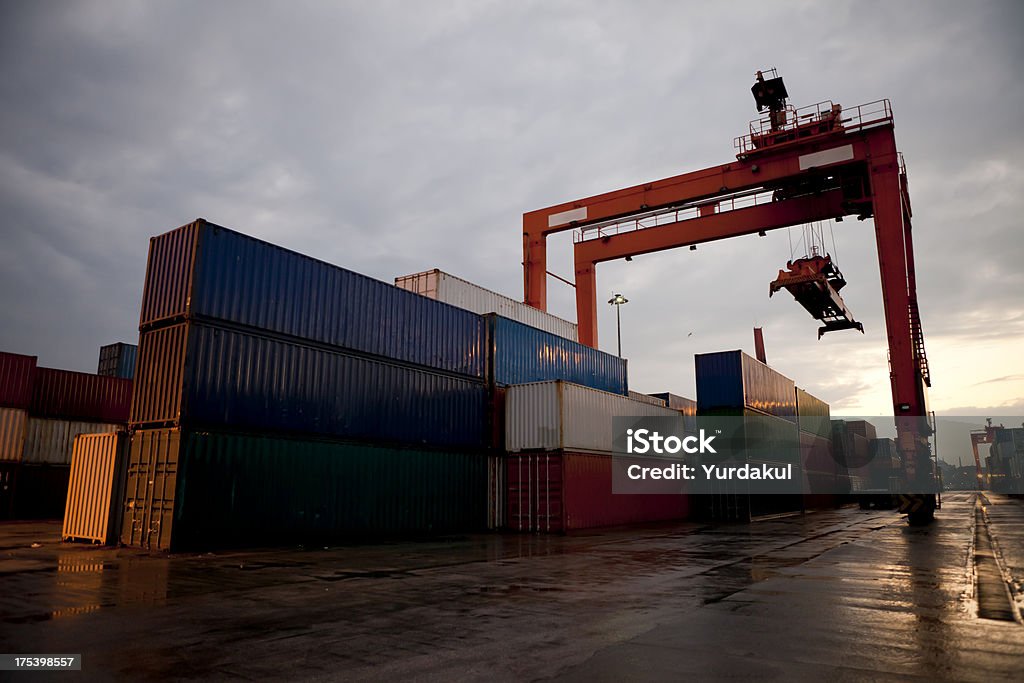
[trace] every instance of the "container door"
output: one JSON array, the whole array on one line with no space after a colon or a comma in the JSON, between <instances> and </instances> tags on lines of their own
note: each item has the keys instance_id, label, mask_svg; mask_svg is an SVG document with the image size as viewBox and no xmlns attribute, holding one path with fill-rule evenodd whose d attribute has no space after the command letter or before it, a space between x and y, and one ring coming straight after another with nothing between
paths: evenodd
<instances>
[{"instance_id":1,"label":"container door","mask_svg":"<svg viewBox=\"0 0 1024 683\"><path fill-rule=\"evenodd\" d=\"M122 543L146 549L171 550L173 512L179 456L180 434L178 430L138 431L132 438L129 457L121 539Z\"/></svg>"},{"instance_id":2,"label":"container door","mask_svg":"<svg viewBox=\"0 0 1024 683\"><path fill-rule=\"evenodd\" d=\"M509 528L515 531L526 532L557 533L564 529L564 513L562 463L562 455L557 453L532 453L528 454L510 454L506 460L507 488L507 515Z\"/></svg>"}]
</instances>

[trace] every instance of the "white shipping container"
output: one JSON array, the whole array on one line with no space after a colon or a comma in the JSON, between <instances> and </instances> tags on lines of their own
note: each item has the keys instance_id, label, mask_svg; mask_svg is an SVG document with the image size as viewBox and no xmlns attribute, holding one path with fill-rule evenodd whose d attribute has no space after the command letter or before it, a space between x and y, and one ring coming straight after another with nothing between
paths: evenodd
<instances>
[{"instance_id":1,"label":"white shipping container","mask_svg":"<svg viewBox=\"0 0 1024 683\"><path fill-rule=\"evenodd\" d=\"M22 457L27 417L26 411L20 409L6 408L0 408L0 461L13 462L20 461Z\"/></svg>"},{"instance_id":2,"label":"white shipping container","mask_svg":"<svg viewBox=\"0 0 1024 683\"><path fill-rule=\"evenodd\" d=\"M69 485L62 535L63 540L91 541L96 543L109 544L115 542L120 528L124 484L127 435L124 431L98 434L82 434L74 439Z\"/></svg>"},{"instance_id":3,"label":"white shipping container","mask_svg":"<svg viewBox=\"0 0 1024 683\"><path fill-rule=\"evenodd\" d=\"M40 464L41 463L70 465L75 435L99 433L118 431L119 425L115 424L36 418L29 417L26 426L22 462Z\"/></svg>"},{"instance_id":4,"label":"white shipping container","mask_svg":"<svg viewBox=\"0 0 1024 683\"><path fill-rule=\"evenodd\" d=\"M574 341L578 341L578 329L576 324L550 314L437 269L395 278L395 286L479 314L496 313L502 316Z\"/></svg>"},{"instance_id":5,"label":"white shipping container","mask_svg":"<svg viewBox=\"0 0 1024 683\"><path fill-rule=\"evenodd\" d=\"M629 390L628 393L629 398L633 400L658 406L666 407L666 401L651 395Z\"/></svg>"},{"instance_id":6,"label":"white shipping container","mask_svg":"<svg viewBox=\"0 0 1024 683\"><path fill-rule=\"evenodd\" d=\"M513 452L532 450L568 450L576 452L609 453L613 451L613 417L679 417L679 411L622 396L561 381L551 381L509 386L506 397L506 451Z\"/></svg>"}]
</instances>

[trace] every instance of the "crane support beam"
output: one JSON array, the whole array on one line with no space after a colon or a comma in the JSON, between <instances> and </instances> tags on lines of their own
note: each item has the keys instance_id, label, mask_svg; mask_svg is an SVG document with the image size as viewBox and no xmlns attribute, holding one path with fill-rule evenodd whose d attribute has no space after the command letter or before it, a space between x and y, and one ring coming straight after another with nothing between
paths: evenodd
<instances>
[{"instance_id":1,"label":"crane support beam","mask_svg":"<svg viewBox=\"0 0 1024 683\"><path fill-rule=\"evenodd\" d=\"M870 157L871 142L866 132L799 145L777 159L762 155L553 206L525 213L523 219L525 303L546 311L546 237L551 234L652 210L697 202L714 203L715 198L732 195L739 192L782 185L796 177L811 175L820 169L862 164Z\"/></svg>"},{"instance_id":2,"label":"crane support beam","mask_svg":"<svg viewBox=\"0 0 1024 683\"><path fill-rule=\"evenodd\" d=\"M812 220L824 220L845 214L842 191L831 190L819 195L811 195L719 213L711 214L647 229L638 230L577 242L574 249L577 293L577 315L580 342L597 348L596 265L602 262L675 248L781 228Z\"/></svg>"}]
</instances>

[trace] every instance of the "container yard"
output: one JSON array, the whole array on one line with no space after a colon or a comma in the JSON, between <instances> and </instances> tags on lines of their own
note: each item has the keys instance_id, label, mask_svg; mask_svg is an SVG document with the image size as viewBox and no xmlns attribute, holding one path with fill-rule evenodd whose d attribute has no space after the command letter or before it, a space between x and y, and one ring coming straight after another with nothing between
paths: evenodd
<instances>
[{"instance_id":1,"label":"container yard","mask_svg":"<svg viewBox=\"0 0 1024 683\"><path fill-rule=\"evenodd\" d=\"M585 6L255 6L243 15L212 7L12 6L3 119L15 134L0 144L5 243L0 256L0 575L0 672L9 680L76 672L87 680L882 680L1019 681L1024 670L1024 405L1017 218L1023 210L1014 66L1021 10L1009 1L943 8L917 1L881 8L814 6ZM166 37L189 34L189 50Z\"/></svg>"}]
</instances>

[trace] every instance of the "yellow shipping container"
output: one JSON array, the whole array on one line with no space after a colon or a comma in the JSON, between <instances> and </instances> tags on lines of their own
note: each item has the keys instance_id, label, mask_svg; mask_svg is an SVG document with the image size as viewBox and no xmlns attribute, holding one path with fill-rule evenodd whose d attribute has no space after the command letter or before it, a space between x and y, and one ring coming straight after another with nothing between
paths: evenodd
<instances>
[{"instance_id":1,"label":"yellow shipping container","mask_svg":"<svg viewBox=\"0 0 1024 683\"><path fill-rule=\"evenodd\" d=\"M103 544L110 544L116 541L119 531L123 500L127 436L124 431L98 434L79 434L74 440L69 487L62 536L63 540L90 541Z\"/></svg>"}]
</instances>

